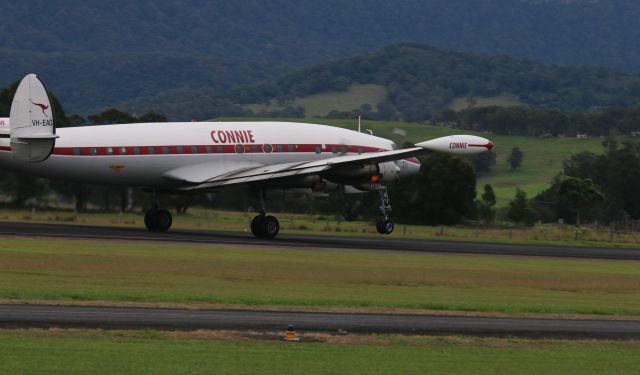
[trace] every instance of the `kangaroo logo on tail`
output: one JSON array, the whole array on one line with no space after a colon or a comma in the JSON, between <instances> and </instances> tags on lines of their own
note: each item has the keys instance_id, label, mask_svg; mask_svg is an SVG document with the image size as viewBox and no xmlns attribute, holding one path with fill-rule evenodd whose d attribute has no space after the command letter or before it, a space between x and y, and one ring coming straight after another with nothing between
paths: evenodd
<instances>
[{"instance_id":1,"label":"kangaroo logo on tail","mask_svg":"<svg viewBox=\"0 0 640 375\"><path fill-rule=\"evenodd\" d=\"M48 118L48 117L45 112L45 110L49 108L49 106L44 104L38 103L33 102L31 99L29 99L32 104L37 106L41 108L43 115Z\"/></svg>"}]
</instances>

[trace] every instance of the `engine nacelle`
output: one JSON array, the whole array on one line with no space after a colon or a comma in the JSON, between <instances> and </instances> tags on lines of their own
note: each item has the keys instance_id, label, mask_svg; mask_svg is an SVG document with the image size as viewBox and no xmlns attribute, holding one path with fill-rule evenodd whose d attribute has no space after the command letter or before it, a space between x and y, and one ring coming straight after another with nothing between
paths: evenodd
<instances>
[{"instance_id":1,"label":"engine nacelle","mask_svg":"<svg viewBox=\"0 0 640 375\"><path fill-rule=\"evenodd\" d=\"M328 180L337 184L350 185L359 185L371 183L386 183L391 182L399 178L400 168L392 161L374 164L370 164L352 165L335 168L322 175Z\"/></svg>"},{"instance_id":2,"label":"engine nacelle","mask_svg":"<svg viewBox=\"0 0 640 375\"><path fill-rule=\"evenodd\" d=\"M400 175L400 169L395 162L391 161L378 164L379 178L375 181L370 182L380 182L385 183L394 181L398 179Z\"/></svg>"}]
</instances>

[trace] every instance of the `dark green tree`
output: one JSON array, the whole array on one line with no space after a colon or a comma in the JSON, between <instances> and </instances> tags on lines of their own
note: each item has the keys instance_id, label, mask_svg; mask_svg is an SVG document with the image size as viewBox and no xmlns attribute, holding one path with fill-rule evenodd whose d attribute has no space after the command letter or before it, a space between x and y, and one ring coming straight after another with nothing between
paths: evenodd
<instances>
[{"instance_id":1,"label":"dark green tree","mask_svg":"<svg viewBox=\"0 0 640 375\"><path fill-rule=\"evenodd\" d=\"M471 162L472 161L475 171L479 173L486 173L490 172L492 167L496 165L496 155L494 151L490 150L491 151L481 153L470 157Z\"/></svg>"},{"instance_id":2,"label":"dark green tree","mask_svg":"<svg viewBox=\"0 0 640 375\"><path fill-rule=\"evenodd\" d=\"M114 108L110 108L98 114L90 115L88 117L89 121L93 124L97 125L114 124L119 124L132 123L137 122L137 118L125 112L118 110Z\"/></svg>"},{"instance_id":3,"label":"dark green tree","mask_svg":"<svg viewBox=\"0 0 640 375\"><path fill-rule=\"evenodd\" d=\"M434 225L454 225L473 210L476 192L475 187L476 178L470 163L466 160L442 154L433 154L426 157L422 163L421 172L417 175L399 181L390 188L391 198L394 210L394 217L407 223Z\"/></svg>"},{"instance_id":4,"label":"dark green tree","mask_svg":"<svg viewBox=\"0 0 640 375\"><path fill-rule=\"evenodd\" d=\"M484 191L481 197L483 201L492 206L495 206L496 202L496 198L495 193L491 185L489 184L485 184L484 187Z\"/></svg>"},{"instance_id":5,"label":"dark green tree","mask_svg":"<svg viewBox=\"0 0 640 375\"><path fill-rule=\"evenodd\" d=\"M69 126L73 127L78 126L83 126L87 125L87 119L82 116L75 114L69 116Z\"/></svg>"},{"instance_id":6,"label":"dark green tree","mask_svg":"<svg viewBox=\"0 0 640 375\"><path fill-rule=\"evenodd\" d=\"M511 151L509 156L507 160L510 165L511 170L514 170L520 167L521 167L523 158L523 152L521 151L519 147L514 147Z\"/></svg>"},{"instance_id":7,"label":"dark green tree","mask_svg":"<svg viewBox=\"0 0 640 375\"><path fill-rule=\"evenodd\" d=\"M48 181L44 179L20 173L4 172L0 172L0 191L9 196L13 205L18 206L23 206L30 199L41 200L44 195L50 191Z\"/></svg>"},{"instance_id":8,"label":"dark green tree","mask_svg":"<svg viewBox=\"0 0 640 375\"><path fill-rule=\"evenodd\" d=\"M509 203L509 208L507 213L507 217L512 221L517 224L522 224L528 226L533 226L535 219L535 214L526 198L526 193L522 190L518 188L515 195L514 199Z\"/></svg>"},{"instance_id":9,"label":"dark green tree","mask_svg":"<svg viewBox=\"0 0 640 375\"><path fill-rule=\"evenodd\" d=\"M580 217L581 211L590 206L594 206L604 200L604 196L600 190L593 182L591 179L582 179L568 176L562 179L559 184L558 191L558 203L566 207L571 207L576 213L576 226L580 226Z\"/></svg>"},{"instance_id":10,"label":"dark green tree","mask_svg":"<svg viewBox=\"0 0 640 375\"><path fill-rule=\"evenodd\" d=\"M640 142L626 142L620 143L610 137L603 142L604 154L600 155L589 153L582 153L573 156L564 163L564 175L582 179L591 179L606 198L602 203L602 208L594 215L608 222L617 220L624 215L628 215L633 219L640 219L640 194L636 193L640 190ZM564 211L575 215L575 211L565 209Z\"/></svg>"},{"instance_id":11,"label":"dark green tree","mask_svg":"<svg viewBox=\"0 0 640 375\"><path fill-rule=\"evenodd\" d=\"M485 184L483 193L480 200L476 200L476 212L480 220L482 220L485 226L490 224L495 218L496 210L495 211L496 198L495 194L491 185Z\"/></svg>"},{"instance_id":12,"label":"dark green tree","mask_svg":"<svg viewBox=\"0 0 640 375\"><path fill-rule=\"evenodd\" d=\"M136 122L144 123L151 122L165 122L169 119L166 118L168 117L163 114L157 112L151 111L145 113L137 118Z\"/></svg>"}]
</instances>

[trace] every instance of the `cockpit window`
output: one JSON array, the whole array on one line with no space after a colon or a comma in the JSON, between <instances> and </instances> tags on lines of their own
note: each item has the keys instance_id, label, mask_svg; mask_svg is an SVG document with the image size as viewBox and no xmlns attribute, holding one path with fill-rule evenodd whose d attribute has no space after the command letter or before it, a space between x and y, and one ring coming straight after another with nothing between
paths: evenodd
<instances>
[{"instance_id":1,"label":"cockpit window","mask_svg":"<svg viewBox=\"0 0 640 375\"><path fill-rule=\"evenodd\" d=\"M396 150L398 149L397 145L393 142L391 144L391 148L392 150Z\"/></svg>"}]
</instances>

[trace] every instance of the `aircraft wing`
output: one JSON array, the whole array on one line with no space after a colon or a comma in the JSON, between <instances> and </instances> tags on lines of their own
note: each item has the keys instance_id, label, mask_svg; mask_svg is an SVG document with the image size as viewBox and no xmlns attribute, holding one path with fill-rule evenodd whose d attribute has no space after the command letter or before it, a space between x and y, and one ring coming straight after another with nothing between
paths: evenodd
<instances>
[{"instance_id":1,"label":"aircraft wing","mask_svg":"<svg viewBox=\"0 0 640 375\"><path fill-rule=\"evenodd\" d=\"M455 154L474 154L492 149L493 145L489 140L475 136L448 136L416 144L416 147L405 149L355 155L344 155L321 160L296 162L271 165L250 167L244 166L212 176L201 182L182 188L181 190L196 190L216 188L235 184L250 183L299 176L318 174L328 171L333 168L354 165L372 164L397 160L414 156L430 151L437 151ZM176 180L189 181L189 179L180 177L181 173L170 173L164 175ZM200 168L196 165L190 167L189 174L203 176L201 171L195 172ZM203 171L208 167L202 166Z\"/></svg>"},{"instance_id":2,"label":"aircraft wing","mask_svg":"<svg viewBox=\"0 0 640 375\"><path fill-rule=\"evenodd\" d=\"M192 186L183 188L182 190L195 190L215 188L229 185L271 180L289 177L309 175L322 173L338 166L366 164L371 164L384 161L396 160L415 155L416 151L421 152L425 149L415 148L359 155L351 155L339 156L327 159L313 161L297 162L263 166L256 167L247 169L243 168L213 177L199 184Z\"/></svg>"}]
</instances>

